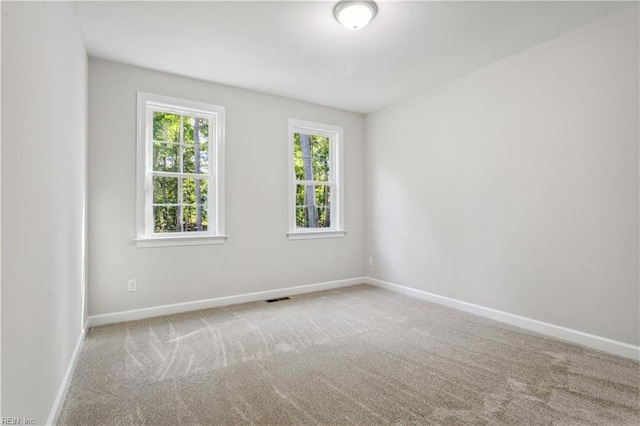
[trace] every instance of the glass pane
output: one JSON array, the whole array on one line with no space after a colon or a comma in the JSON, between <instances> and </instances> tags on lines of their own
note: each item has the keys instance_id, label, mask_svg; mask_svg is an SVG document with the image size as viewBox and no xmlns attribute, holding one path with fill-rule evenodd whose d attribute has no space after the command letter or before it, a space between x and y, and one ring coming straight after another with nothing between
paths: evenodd
<instances>
[{"instance_id":1,"label":"glass pane","mask_svg":"<svg viewBox=\"0 0 640 426\"><path fill-rule=\"evenodd\" d=\"M153 204L177 204L179 191L178 186L179 185L178 178L153 176Z\"/></svg>"},{"instance_id":2,"label":"glass pane","mask_svg":"<svg viewBox=\"0 0 640 426\"><path fill-rule=\"evenodd\" d=\"M180 232L179 225L180 208L177 206L153 206L154 222L154 232L159 233Z\"/></svg>"},{"instance_id":3,"label":"glass pane","mask_svg":"<svg viewBox=\"0 0 640 426\"><path fill-rule=\"evenodd\" d=\"M177 144L168 144L161 142L154 142L153 151L153 170L157 171L179 172L179 164L180 146Z\"/></svg>"},{"instance_id":4,"label":"glass pane","mask_svg":"<svg viewBox=\"0 0 640 426\"><path fill-rule=\"evenodd\" d=\"M153 141L171 142L180 143L180 115L179 115L155 111L153 117Z\"/></svg>"},{"instance_id":5,"label":"glass pane","mask_svg":"<svg viewBox=\"0 0 640 426\"><path fill-rule=\"evenodd\" d=\"M329 182L330 170L330 138L317 135L311 135L300 133L294 133L294 155L294 170L297 180L311 180L325 182Z\"/></svg>"},{"instance_id":6,"label":"glass pane","mask_svg":"<svg viewBox=\"0 0 640 426\"><path fill-rule=\"evenodd\" d=\"M296 180L304 180L304 174L302 153L300 139L300 133L294 133L294 169Z\"/></svg>"},{"instance_id":7,"label":"glass pane","mask_svg":"<svg viewBox=\"0 0 640 426\"><path fill-rule=\"evenodd\" d=\"M183 181L183 198L182 202L186 205L207 204L208 196L208 181L204 179L188 179L184 178Z\"/></svg>"},{"instance_id":8,"label":"glass pane","mask_svg":"<svg viewBox=\"0 0 640 426\"><path fill-rule=\"evenodd\" d=\"M296 227L301 228L327 228L331 227L330 216L330 187L326 185L297 185L296 192Z\"/></svg>"},{"instance_id":9,"label":"glass pane","mask_svg":"<svg viewBox=\"0 0 640 426\"><path fill-rule=\"evenodd\" d=\"M193 144L194 140L198 139L200 134L199 129L200 120L195 117L185 115L183 118L183 139L185 144Z\"/></svg>"},{"instance_id":10,"label":"glass pane","mask_svg":"<svg viewBox=\"0 0 640 426\"><path fill-rule=\"evenodd\" d=\"M185 144L194 144L194 121L195 121L194 117L187 116L183 116L183 140Z\"/></svg>"},{"instance_id":11,"label":"glass pane","mask_svg":"<svg viewBox=\"0 0 640 426\"><path fill-rule=\"evenodd\" d=\"M199 143L192 143L184 146L184 173L207 174L209 170L209 161L208 142L201 139L199 139Z\"/></svg>"},{"instance_id":12,"label":"glass pane","mask_svg":"<svg viewBox=\"0 0 640 426\"><path fill-rule=\"evenodd\" d=\"M330 214L330 206L331 202L330 197L330 192L331 188L326 185L320 185L315 187L315 198L317 210L318 224L318 228L327 228L331 227Z\"/></svg>"},{"instance_id":13,"label":"glass pane","mask_svg":"<svg viewBox=\"0 0 640 426\"><path fill-rule=\"evenodd\" d=\"M204 144L208 143L209 137L209 120L202 118L190 116L183 116L183 128L184 144L193 144L197 142Z\"/></svg>"},{"instance_id":14,"label":"glass pane","mask_svg":"<svg viewBox=\"0 0 640 426\"><path fill-rule=\"evenodd\" d=\"M313 162L311 145L312 147L312 141L310 136L302 133L298 133L298 142L297 144L298 148L297 159L296 157L296 142L294 134L294 163L295 165L297 160L298 166L295 171L298 180L314 180L313 175Z\"/></svg>"},{"instance_id":15,"label":"glass pane","mask_svg":"<svg viewBox=\"0 0 640 426\"><path fill-rule=\"evenodd\" d=\"M193 206L183 206L183 228L185 232L204 231L208 231L208 221L207 206L203 205L195 205Z\"/></svg>"},{"instance_id":16,"label":"glass pane","mask_svg":"<svg viewBox=\"0 0 640 426\"><path fill-rule=\"evenodd\" d=\"M313 180L327 182L329 181L330 161L330 143L328 137L316 136L310 136L312 157L313 173Z\"/></svg>"}]
</instances>

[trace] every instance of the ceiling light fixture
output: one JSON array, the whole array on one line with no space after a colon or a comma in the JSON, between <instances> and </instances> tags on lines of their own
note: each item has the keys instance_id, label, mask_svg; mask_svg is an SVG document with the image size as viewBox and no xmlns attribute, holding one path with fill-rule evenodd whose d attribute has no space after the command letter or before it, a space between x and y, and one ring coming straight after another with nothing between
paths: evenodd
<instances>
[{"instance_id":1,"label":"ceiling light fixture","mask_svg":"<svg viewBox=\"0 0 640 426\"><path fill-rule=\"evenodd\" d=\"M339 22L346 28L350 30L359 30L368 24L375 16L378 10L375 2L371 1L359 1L343 0L336 5L333 12L335 19Z\"/></svg>"}]
</instances>

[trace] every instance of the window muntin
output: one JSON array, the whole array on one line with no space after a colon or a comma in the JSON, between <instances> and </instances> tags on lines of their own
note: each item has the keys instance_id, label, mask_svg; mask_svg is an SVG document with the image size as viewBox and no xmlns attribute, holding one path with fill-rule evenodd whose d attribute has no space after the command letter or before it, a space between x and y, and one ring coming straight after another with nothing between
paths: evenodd
<instances>
[{"instance_id":1,"label":"window muntin","mask_svg":"<svg viewBox=\"0 0 640 426\"><path fill-rule=\"evenodd\" d=\"M290 234L303 233L317 233L342 230L341 176L340 147L343 128L291 119L289 124L291 192L290 197Z\"/></svg>"},{"instance_id":2,"label":"window muntin","mask_svg":"<svg viewBox=\"0 0 640 426\"><path fill-rule=\"evenodd\" d=\"M139 171L138 200L138 239L223 236L224 230L222 168L224 108L216 106L154 95L139 93L139 120L138 165Z\"/></svg>"}]
</instances>

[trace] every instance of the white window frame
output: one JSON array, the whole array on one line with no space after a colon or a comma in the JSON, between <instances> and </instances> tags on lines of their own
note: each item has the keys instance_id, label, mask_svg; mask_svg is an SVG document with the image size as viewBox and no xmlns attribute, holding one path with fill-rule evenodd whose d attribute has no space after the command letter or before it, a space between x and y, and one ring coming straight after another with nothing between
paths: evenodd
<instances>
[{"instance_id":1,"label":"white window frame","mask_svg":"<svg viewBox=\"0 0 640 426\"><path fill-rule=\"evenodd\" d=\"M302 120L289 118L288 131L289 204L289 231L287 235L290 240L343 237L346 233L344 226L344 195L343 162L343 148L344 132L342 127ZM330 176L331 228L298 228L296 224L296 185L307 181L297 181L294 168L294 133L301 133L328 137L330 142Z\"/></svg>"},{"instance_id":2,"label":"white window frame","mask_svg":"<svg viewBox=\"0 0 640 426\"><path fill-rule=\"evenodd\" d=\"M224 183L224 143L225 107L142 92L137 92L137 225L135 241L138 247L153 247L222 244L228 239L225 234ZM196 116L210 120L209 126L210 130L209 141L209 173L201 176L206 177L209 187L208 210L215 220L209 222L207 231L197 231L166 233L153 233L153 191L152 176L158 172L152 173L153 143L153 115L154 111L159 111L184 115Z\"/></svg>"}]
</instances>

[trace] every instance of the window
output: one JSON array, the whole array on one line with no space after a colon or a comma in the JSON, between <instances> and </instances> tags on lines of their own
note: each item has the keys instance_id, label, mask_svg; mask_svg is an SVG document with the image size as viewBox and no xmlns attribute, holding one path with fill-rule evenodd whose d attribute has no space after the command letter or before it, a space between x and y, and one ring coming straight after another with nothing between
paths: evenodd
<instances>
[{"instance_id":1,"label":"window","mask_svg":"<svg viewBox=\"0 0 640 426\"><path fill-rule=\"evenodd\" d=\"M343 128L293 119L289 119L289 166L290 174L289 239L298 239L340 237L345 234L343 227L342 168L342 150Z\"/></svg>"},{"instance_id":2,"label":"window","mask_svg":"<svg viewBox=\"0 0 640 426\"><path fill-rule=\"evenodd\" d=\"M224 107L138 92L137 193L137 243L139 247L210 244L223 243L226 239L224 232L224 192L223 169L224 127Z\"/></svg>"}]
</instances>

